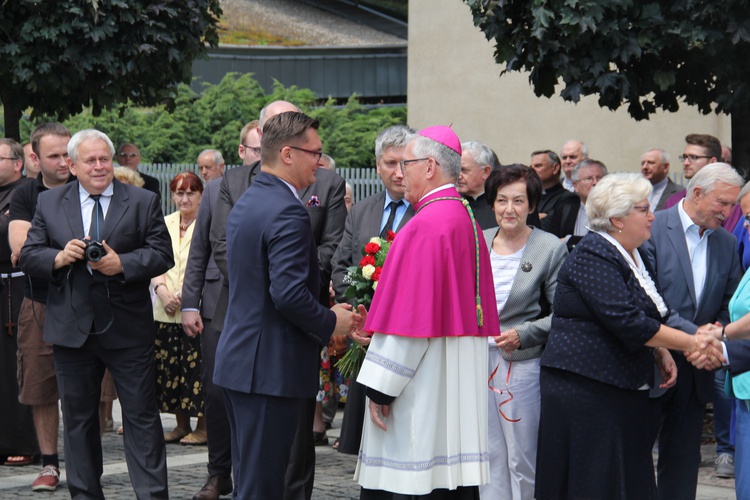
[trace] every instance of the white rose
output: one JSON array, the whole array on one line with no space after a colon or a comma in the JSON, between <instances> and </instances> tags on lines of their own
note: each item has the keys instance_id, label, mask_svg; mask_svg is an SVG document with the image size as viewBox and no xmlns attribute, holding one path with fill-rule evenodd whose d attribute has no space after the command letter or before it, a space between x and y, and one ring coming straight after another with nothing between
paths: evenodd
<instances>
[{"instance_id":1,"label":"white rose","mask_svg":"<svg viewBox=\"0 0 750 500\"><path fill-rule=\"evenodd\" d=\"M375 290L376 290L377 286L379 282L380 281L375 281L374 283L373 281L372 289Z\"/></svg>"},{"instance_id":2,"label":"white rose","mask_svg":"<svg viewBox=\"0 0 750 500\"><path fill-rule=\"evenodd\" d=\"M378 245L381 245L381 238L377 237L374 237L370 239L369 243L374 243Z\"/></svg>"},{"instance_id":3,"label":"white rose","mask_svg":"<svg viewBox=\"0 0 750 500\"><path fill-rule=\"evenodd\" d=\"M375 266L368 264L362 268L362 273L364 278L367 279L371 279L372 276L375 271Z\"/></svg>"}]
</instances>

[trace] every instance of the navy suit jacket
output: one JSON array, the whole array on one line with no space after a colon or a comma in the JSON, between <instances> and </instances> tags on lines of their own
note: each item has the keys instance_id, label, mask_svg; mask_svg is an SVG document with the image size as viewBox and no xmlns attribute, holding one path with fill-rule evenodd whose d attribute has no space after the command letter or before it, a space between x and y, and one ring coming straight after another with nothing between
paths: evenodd
<instances>
[{"instance_id":1,"label":"navy suit jacket","mask_svg":"<svg viewBox=\"0 0 750 500\"><path fill-rule=\"evenodd\" d=\"M636 390L646 384L653 384L653 350L644 344L659 331L662 320L661 315L651 299L643 289L625 259L614 246L599 234L589 233L583 238L563 264L559 273L553 308L552 326L541 361L542 366L561 369L625 389ZM653 277L654 273L641 251L646 268Z\"/></svg>"},{"instance_id":2,"label":"navy suit jacket","mask_svg":"<svg viewBox=\"0 0 750 500\"><path fill-rule=\"evenodd\" d=\"M335 313L319 303L320 278L316 246L313 240L309 214L287 185L271 174L260 172L251 187L241 196L227 220L226 233L227 271L232 278L226 319L217 350L214 377L215 384L240 392L285 397L310 398L318 392L319 348L328 342L336 324Z\"/></svg>"},{"instance_id":3,"label":"navy suit jacket","mask_svg":"<svg viewBox=\"0 0 750 500\"><path fill-rule=\"evenodd\" d=\"M708 236L707 267L706 279L700 302L697 302L691 262L684 233L677 205L668 209L657 212L651 230L651 237L642 247L656 272L656 278L666 301L672 309L667 325L691 334L695 333L699 326L718 321L726 325L729 321L728 304L738 284L741 275L735 237L721 227ZM714 374L709 371L696 369L685 361L683 354L677 353L674 358L683 378L689 373L694 377L699 399L704 404L712 400ZM659 395L666 390L654 390L651 395Z\"/></svg>"},{"instance_id":4,"label":"navy suit jacket","mask_svg":"<svg viewBox=\"0 0 750 500\"><path fill-rule=\"evenodd\" d=\"M171 243L157 197L147 190L123 184L114 179L114 190L100 235L119 256L124 271L110 278L96 271L90 274L83 260L53 271L54 258L71 239L83 237L83 226L77 181L39 194L36 212L20 257L20 267L26 274L50 280L44 329L44 340L50 343L75 348L82 346L91 332L107 330L100 335L103 347L114 349L153 344L155 333L149 284L152 277L163 274L174 265Z\"/></svg>"}]
</instances>

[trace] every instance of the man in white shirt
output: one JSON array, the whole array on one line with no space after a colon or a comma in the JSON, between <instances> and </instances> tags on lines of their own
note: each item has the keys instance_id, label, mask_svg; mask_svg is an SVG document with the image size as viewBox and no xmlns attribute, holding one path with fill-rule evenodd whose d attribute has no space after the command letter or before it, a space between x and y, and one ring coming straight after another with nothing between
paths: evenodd
<instances>
[{"instance_id":1,"label":"man in white shirt","mask_svg":"<svg viewBox=\"0 0 750 500\"><path fill-rule=\"evenodd\" d=\"M649 198L649 203L653 212L664 209L665 202L673 195L683 188L668 178L670 163L670 158L669 153L662 149L654 148L645 152L641 157L641 172L645 178L651 182L653 189L652 194Z\"/></svg>"}]
</instances>

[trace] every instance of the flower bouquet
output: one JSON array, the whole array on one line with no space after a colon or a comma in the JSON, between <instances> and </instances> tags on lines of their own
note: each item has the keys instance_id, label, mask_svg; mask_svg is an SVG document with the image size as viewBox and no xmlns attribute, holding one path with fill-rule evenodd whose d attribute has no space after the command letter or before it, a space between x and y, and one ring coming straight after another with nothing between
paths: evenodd
<instances>
[{"instance_id":1,"label":"flower bouquet","mask_svg":"<svg viewBox=\"0 0 750 500\"><path fill-rule=\"evenodd\" d=\"M378 237L374 237L363 247L363 257L358 265L349 267L344 281L350 284L343 296L354 301L354 306L364 305L369 310L377 286L388 251L395 236L394 231L388 231L385 239ZM355 378L364 360L366 348L355 342L349 348L346 354L334 365L345 378Z\"/></svg>"}]
</instances>

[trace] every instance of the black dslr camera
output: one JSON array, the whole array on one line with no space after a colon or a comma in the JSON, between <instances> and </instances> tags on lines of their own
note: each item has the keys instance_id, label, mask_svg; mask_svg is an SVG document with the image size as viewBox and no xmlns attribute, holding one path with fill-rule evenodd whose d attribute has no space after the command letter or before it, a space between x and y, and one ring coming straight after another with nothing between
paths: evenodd
<instances>
[{"instance_id":1,"label":"black dslr camera","mask_svg":"<svg viewBox=\"0 0 750 500\"><path fill-rule=\"evenodd\" d=\"M90 262L99 262L106 253L106 251L101 243L97 241L84 239L82 240L86 245L84 253L84 260Z\"/></svg>"}]
</instances>

